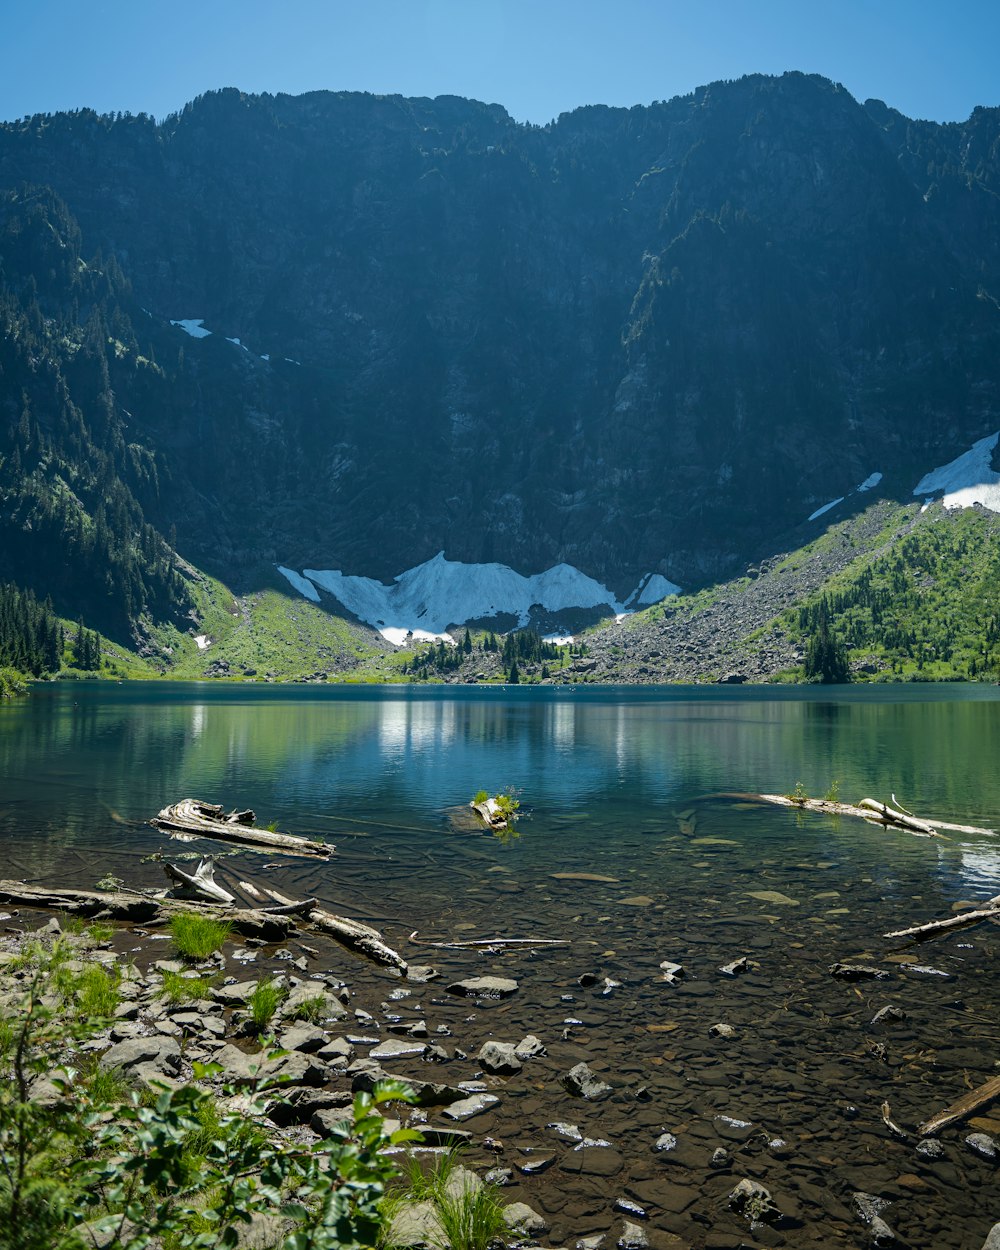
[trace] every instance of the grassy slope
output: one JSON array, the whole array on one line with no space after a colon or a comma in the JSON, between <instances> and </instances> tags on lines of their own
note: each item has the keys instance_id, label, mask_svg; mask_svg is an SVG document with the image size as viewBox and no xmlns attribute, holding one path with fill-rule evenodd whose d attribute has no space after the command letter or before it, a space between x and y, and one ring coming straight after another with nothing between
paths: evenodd
<instances>
[{"instance_id":1,"label":"grassy slope","mask_svg":"<svg viewBox=\"0 0 1000 1250\"><path fill-rule=\"evenodd\" d=\"M596 626L583 638L597 668L576 672L567 653L549 664L553 681L716 681L728 671L748 667L752 680L802 681L801 657L809 637L801 609L828 597L833 630L848 646L855 680L997 680L1000 670L1000 516L977 509L951 513L934 504L928 511L882 502L856 517L834 525L805 547L776 558L750 576L673 598L615 624ZM255 591L238 597L219 581L188 568L197 608L187 632L168 626L151 627L142 655L105 641L102 677L253 680L408 681L418 679L404 670L416 653L396 650L370 628L331 613L295 594L275 572ZM475 649L457 672L441 674L430 664L427 679L507 681L499 657L482 652L482 635L474 633ZM540 665L521 665L522 681L538 680ZM212 640L207 650L195 644L198 633Z\"/></svg>"}]
</instances>

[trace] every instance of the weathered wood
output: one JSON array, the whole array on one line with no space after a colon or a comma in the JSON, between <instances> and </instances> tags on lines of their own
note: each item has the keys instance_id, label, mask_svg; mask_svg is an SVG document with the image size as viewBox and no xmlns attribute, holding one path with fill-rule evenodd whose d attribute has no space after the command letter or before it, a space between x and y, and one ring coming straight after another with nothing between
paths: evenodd
<instances>
[{"instance_id":1,"label":"weathered wood","mask_svg":"<svg viewBox=\"0 0 1000 1250\"><path fill-rule=\"evenodd\" d=\"M902 930L883 934L886 939L911 937L918 940L971 925L986 919L1000 919L1000 894L986 901L981 907L943 919L928 922Z\"/></svg>"},{"instance_id":2,"label":"weathered wood","mask_svg":"<svg viewBox=\"0 0 1000 1250\"><path fill-rule=\"evenodd\" d=\"M757 797L766 802L788 807L836 815L860 818L871 822L900 828L926 836L940 836L930 824L897 811L878 801L865 798L855 805L824 799L796 798L785 795L762 794Z\"/></svg>"},{"instance_id":3,"label":"weathered wood","mask_svg":"<svg viewBox=\"0 0 1000 1250\"><path fill-rule=\"evenodd\" d=\"M508 828L508 822L500 812L495 799L489 798L481 802L471 801L469 806L490 829L497 830Z\"/></svg>"},{"instance_id":4,"label":"weathered wood","mask_svg":"<svg viewBox=\"0 0 1000 1250\"><path fill-rule=\"evenodd\" d=\"M966 1118L977 1110L1000 1096L1000 1076L996 1076L973 1090L918 1127L917 1132L920 1137L932 1136L948 1125Z\"/></svg>"},{"instance_id":5,"label":"weathered wood","mask_svg":"<svg viewBox=\"0 0 1000 1250\"><path fill-rule=\"evenodd\" d=\"M396 968L405 975L408 967L407 961L392 948L387 945L378 930L362 923L312 906L306 916L310 924L328 933L343 945L383 965ZM265 888L264 892L278 903L289 906L294 902L273 889Z\"/></svg>"},{"instance_id":6,"label":"weathered wood","mask_svg":"<svg viewBox=\"0 0 1000 1250\"><path fill-rule=\"evenodd\" d=\"M203 857L194 873L189 873L180 867L167 863L163 864L164 871L170 880L177 883L175 894L182 891L184 895L192 895L231 906L235 901L235 897L214 881L214 860Z\"/></svg>"},{"instance_id":7,"label":"weathered wood","mask_svg":"<svg viewBox=\"0 0 1000 1250\"><path fill-rule=\"evenodd\" d=\"M225 813L222 806L193 799L186 799L162 809L149 823L153 826L167 831L237 843L281 854L310 856L328 858L334 849L328 844L296 836L258 828L246 822L254 819L252 811Z\"/></svg>"},{"instance_id":8,"label":"weathered wood","mask_svg":"<svg viewBox=\"0 0 1000 1250\"><path fill-rule=\"evenodd\" d=\"M413 931L408 938L414 944L446 949L485 948L503 946L540 946L563 945L569 944L568 940L518 937L509 938L497 937L489 939L461 940L446 942L420 938L417 931Z\"/></svg>"},{"instance_id":9,"label":"weathered wood","mask_svg":"<svg viewBox=\"0 0 1000 1250\"><path fill-rule=\"evenodd\" d=\"M928 823L900 810L893 808L882 802L868 798L862 798L856 805L861 809L875 813L881 822L913 831L936 836L936 830Z\"/></svg>"},{"instance_id":10,"label":"weathered wood","mask_svg":"<svg viewBox=\"0 0 1000 1250\"><path fill-rule=\"evenodd\" d=\"M59 910L92 918L99 917L127 922L147 924L168 920L172 915L192 911L228 922L243 937L258 937L268 941L284 941L293 923L290 916L253 909L237 910L211 903L183 901L122 890L108 891L44 887L4 879L0 884L0 902L31 908Z\"/></svg>"},{"instance_id":11,"label":"weathered wood","mask_svg":"<svg viewBox=\"0 0 1000 1250\"><path fill-rule=\"evenodd\" d=\"M881 1115L884 1124L894 1135L902 1140L908 1140L911 1135L897 1124L891 1117L891 1109L888 1101L884 1101L881 1107Z\"/></svg>"}]
</instances>

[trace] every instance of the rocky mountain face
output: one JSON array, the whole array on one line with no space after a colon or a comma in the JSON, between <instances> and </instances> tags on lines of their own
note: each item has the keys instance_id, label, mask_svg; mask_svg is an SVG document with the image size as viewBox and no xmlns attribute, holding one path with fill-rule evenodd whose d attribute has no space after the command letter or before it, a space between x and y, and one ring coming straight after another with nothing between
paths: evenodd
<instances>
[{"instance_id":1,"label":"rocky mountain face","mask_svg":"<svg viewBox=\"0 0 1000 1250\"><path fill-rule=\"evenodd\" d=\"M913 122L874 100L862 105L827 79L791 74L721 83L649 108L582 108L545 127L516 124L501 107L448 97L431 100L320 92L299 97L209 93L158 125L146 117L57 114L0 126L0 276L4 317L0 385L0 573L51 591L53 527L38 529L24 498L47 498L48 515L78 514L83 539L96 525L101 487L117 491L115 515L104 517L119 548L159 571L153 585L132 588L127 611L184 608L158 543L176 527L176 547L193 562L238 582L267 561L389 578L443 551L452 561L498 561L530 575L563 560L623 593L652 571L687 586L725 575L782 548L814 509L880 471L882 492L907 496L920 476L1000 425L1000 110L979 109L962 125Z\"/></svg>"}]
</instances>

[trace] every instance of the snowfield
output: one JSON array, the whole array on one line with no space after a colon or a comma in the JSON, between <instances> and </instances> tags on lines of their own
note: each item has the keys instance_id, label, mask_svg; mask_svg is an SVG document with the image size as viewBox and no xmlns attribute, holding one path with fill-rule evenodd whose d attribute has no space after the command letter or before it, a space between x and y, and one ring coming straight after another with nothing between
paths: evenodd
<instances>
[{"instance_id":1,"label":"snowfield","mask_svg":"<svg viewBox=\"0 0 1000 1250\"><path fill-rule=\"evenodd\" d=\"M449 625L511 613L522 627L528 623L532 606L553 613L568 609L606 606L617 615L626 614L626 609L608 588L568 564L559 564L537 575L524 576L499 563L469 564L447 560L442 552L430 560L397 576L389 586L367 577L345 575L341 571L305 569L302 574L281 565L277 568L296 590L318 603L317 586L327 591L359 619L375 627L389 641L399 646L411 631L416 639L455 642L446 631ZM660 574L645 577L627 601L647 605L679 592L679 588Z\"/></svg>"},{"instance_id":2,"label":"snowfield","mask_svg":"<svg viewBox=\"0 0 1000 1250\"><path fill-rule=\"evenodd\" d=\"M190 336L198 339L210 336L212 332L204 328L203 319L193 319L171 320L170 324L182 330Z\"/></svg>"},{"instance_id":3,"label":"snowfield","mask_svg":"<svg viewBox=\"0 0 1000 1250\"><path fill-rule=\"evenodd\" d=\"M941 502L945 508L967 508L978 502L988 510L1000 513L1000 475L990 467L991 457L1000 437L1000 431L977 441L970 449L947 464L927 473L913 489L913 494L926 497L942 492Z\"/></svg>"}]
</instances>

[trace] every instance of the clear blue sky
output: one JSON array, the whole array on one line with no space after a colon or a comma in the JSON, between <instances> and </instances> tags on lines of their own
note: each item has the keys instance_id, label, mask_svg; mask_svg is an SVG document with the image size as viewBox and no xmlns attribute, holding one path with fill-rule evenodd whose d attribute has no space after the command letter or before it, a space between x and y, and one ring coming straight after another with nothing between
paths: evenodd
<instances>
[{"instance_id":1,"label":"clear blue sky","mask_svg":"<svg viewBox=\"0 0 1000 1250\"><path fill-rule=\"evenodd\" d=\"M207 90L231 85L249 91L362 90L409 95L457 94L503 104L516 119L541 123L584 103L630 105L680 95L707 82L751 72L779 73L787 69L817 72L842 83L858 98L879 97L908 115L944 121L965 119L976 104L1000 105L1000 3L996 0L456 0L197 0L179 4L142 0L7 0L2 20L4 53L0 84L0 119L87 106L103 111L144 111L160 118Z\"/></svg>"}]
</instances>

